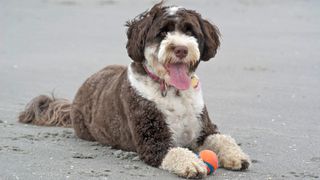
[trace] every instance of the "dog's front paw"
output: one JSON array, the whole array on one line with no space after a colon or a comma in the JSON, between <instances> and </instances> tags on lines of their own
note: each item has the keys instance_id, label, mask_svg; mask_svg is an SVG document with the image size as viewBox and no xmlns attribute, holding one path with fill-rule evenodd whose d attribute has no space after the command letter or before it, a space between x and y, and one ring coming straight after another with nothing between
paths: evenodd
<instances>
[{"instance_id":1,"label":"dog's front paw","mask_svg":"<svg viewBox=\"0 0 320 180\"><path fill-rule=\"evenodd\" d=\"M239 148L233 148L231 149L220 153L219 158L219 159L221 166L227 169L234 170L244 170L248 169L251 163L249 156L242 152L243 151Z\"/></svg>"},{"instance_id":2,"label":"dog's front paw","mask_svg":"<svg viewBox=\"0 0 320 180\"><path fill-rule=\"evenodd\" d=\"M165 157L162 162L161 167L162 169L167 170L176 174L179 176L187 178L201 178L207 175L207 171L206 166L203 161L196 156L193 152L187 149L177 147L179 148L174 148L170 149Z\"/></svg>"},{"instance_id":3,"label":"dog's front paw","mask_svg":"<svg viewBox=\"0 0 320 180\"><path fill-rule=\"evenodd\" d=\"M230 170L244 170L248 169L251 163L249 156L245 154L232 137L228 135L218 134L214 134L207 137L203 145L199 149L199 150L208 149L212 150L216 152L218 156L220 166Z\"/></svg>"}]
</instances>

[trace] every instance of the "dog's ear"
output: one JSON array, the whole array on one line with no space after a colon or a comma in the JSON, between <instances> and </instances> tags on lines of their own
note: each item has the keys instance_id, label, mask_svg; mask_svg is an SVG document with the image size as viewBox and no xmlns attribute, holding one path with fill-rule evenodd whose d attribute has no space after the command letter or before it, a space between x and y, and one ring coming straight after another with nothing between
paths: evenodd
<instances>
[{"instance_id":1,"label":"dog's ear","mask_svg":"<svg viewBox=\"0 0 320 180\"><path fill-rule=\"evenodd\" d=\"M202 50L200 59L204 61L208 61L210 59L214 57L217 52L217 50L220 45L220 33L217 27L209 22L210 21L205 20L200 17L199 21L201 26L202 32L204 35L204 39L203 50Z\"/></svg>"},{"instance_id":2,"label":"dog's ear","mask_svg":"<svg viewBox=\"0 0 320 180\"><path fill-rule=\"evenodd\" d=\"M126 26L128 27L127 34L128 41L126 46L128 55L133 61L138 62L142 62L144 59L144 50L146 37L149 29L149 27L152 23L150 18L148 17L144 17L140 19L134 19L133 21L127 22Z\"/></svg>"},{"instance_id":3,"label":"dog's ear","mask_svg":"<svg viewBox=\"0 0 320 180\"><path fill-rule=\"evenodd\" d=\"M144 54L145 43L147 36L149 30L157 13L161 10L162 6L162 2L160 2L152 7L151 9L139 15L131 21L127 21L126 26L128 27L127 34L128 41L126 46L128 54L131 59L136 62L141 62L145 59Z\"/></svg>"}]
</instances>

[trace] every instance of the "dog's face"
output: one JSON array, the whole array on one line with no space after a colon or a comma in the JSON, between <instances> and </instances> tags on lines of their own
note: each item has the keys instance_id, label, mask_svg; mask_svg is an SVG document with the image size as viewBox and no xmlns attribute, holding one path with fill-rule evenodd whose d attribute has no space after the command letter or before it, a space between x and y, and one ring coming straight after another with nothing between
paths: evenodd
<instances>
[{"instance_id":1,"label":"dog's face","mask_svg":"<svg viewBox=\"0 0 320 180\"><path fill-rule=\"evenodd\" d=\"M194 11L175 6L167 7L162 7L162 3L156 5L148 11L142 14L137 18L132 21L127 23L128 29L127 35L128 39L127 48L129 56L136 62L143 63L154 73L161 78L178 89L188 89L190 85L190 77L196 69L200 61L201 60L206 61L213 57L216 53L216 51L220 44L219 39L219 33L218 29L207 21L201 18L199 14Z\"/></svg>"}]
</instances>

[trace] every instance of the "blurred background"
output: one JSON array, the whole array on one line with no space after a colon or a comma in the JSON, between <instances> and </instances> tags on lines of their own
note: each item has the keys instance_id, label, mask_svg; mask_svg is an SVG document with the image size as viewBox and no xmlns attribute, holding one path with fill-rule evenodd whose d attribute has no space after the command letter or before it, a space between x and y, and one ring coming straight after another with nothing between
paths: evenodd
<instances>
[{"instance_id":1,"label":"blurred background","mask_svg":"<svg viewBox=\"0 0 320 180\"><path fill-rule=\"evenodd\" d=\"M320 0L285 0L281 1L247 0L220 1L216 0L167 0L166 4L170 5L174 4L198 11L202 16L218 26L222 35L222 43L216 57L208 62L199 64L198 74L201 79L205 98L211 118L223 132L234 136L253 160L253 167L247 172L234 172L219 170L215 176L209 178L222 179L319 179L320 159L320 7ZM54 173L58 179L72 178L76 179L87 178L117 178L121 171L128 171L132 173L122 173L121 178L155 178L164 179L176 177L156 169L149 170L149 175L139 177L148 167L140 163L138 168L134 170L126 169L120 164L113 165L108 162L117 162L112 156L96 155L102 160L85 162L83 167L79 166L72 170L68 170L76 160L69 157L76 150L79 143L76 139L63 139L56 144L44 138L38 141L21 137L25 135L35 136L48 131L62 133L61 129L26 126L17 123L17 115L31 98L40 94L49 94L54 92L55 96L72 100L77 90L86 78L109 64L119 64L128 65L131 61L126 52L126 33L125 22L146 10L158 1L142 0L0 0L0 163L0 176L9 179L35 179ZM85 170L86 165L93 167L110 166L111 173L105 176L78 173ZM51 156L60 160L46 162L48 148L54 149ZM79 151L90 151L90 144L85 144L79 147ZM18 147L24 154L9 147Z\"/></svg>"}]
</instances>

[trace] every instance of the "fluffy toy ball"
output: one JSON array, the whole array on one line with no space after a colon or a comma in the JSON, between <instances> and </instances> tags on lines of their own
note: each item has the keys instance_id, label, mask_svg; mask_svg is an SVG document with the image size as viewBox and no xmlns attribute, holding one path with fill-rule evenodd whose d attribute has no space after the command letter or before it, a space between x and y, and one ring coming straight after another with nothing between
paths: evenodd
<instances>
[{"instance_id":1,"label":"fluffy toy ball","mask_svg":"<svg viewBox=\"0 0 320 180\"><path fill-rule=\"evenodd\" d=\"M207 170L208 174L210 174L216 171L218 167L218 158L216 154L212 151L208 150L203 150L199 152L199 156L204 162L207 166Z\"/></svg>"}]
</instances>

